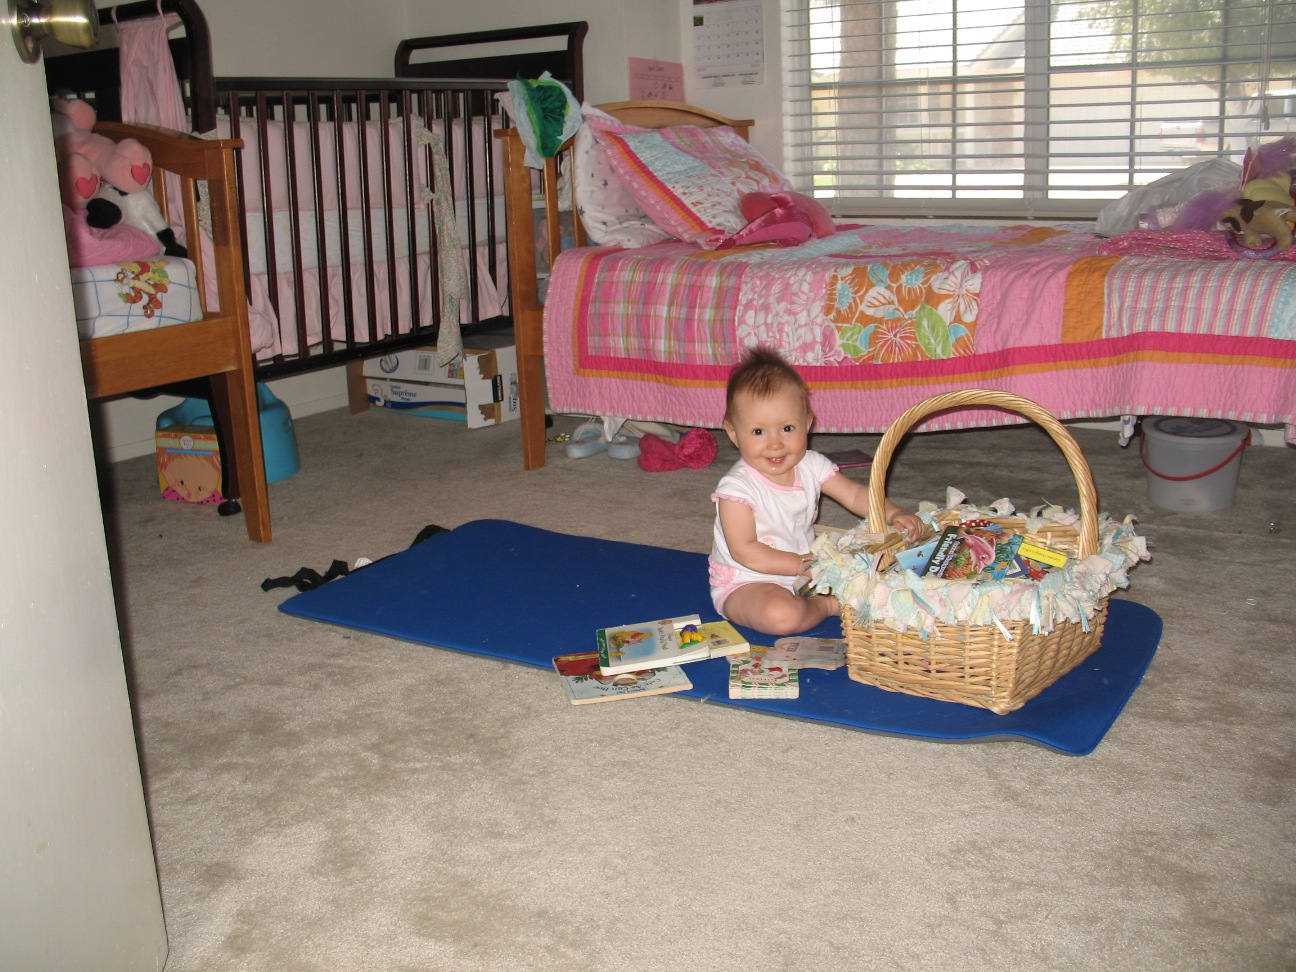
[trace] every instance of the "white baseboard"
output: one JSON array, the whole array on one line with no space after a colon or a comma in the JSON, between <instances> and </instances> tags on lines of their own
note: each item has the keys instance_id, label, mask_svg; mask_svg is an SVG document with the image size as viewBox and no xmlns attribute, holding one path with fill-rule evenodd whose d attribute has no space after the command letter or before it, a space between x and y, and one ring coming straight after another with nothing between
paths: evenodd
<instances>
[{"instance_id":1,"label":"white baseboard","mask_svg":"<svg viewBox=\"0 0 1296 972\"><path fill-rule=\"evenodd\" d=\"M90 414L96 457L99 461L115 462L152 454L155 449L154 434L158 415L182 401L175 396L160 395L149 399L126 398L107 402L92 403ZM348 405L345 368L338 367L272 380L267 383L273 393L286 404L294 419Z\"/></svg>"}]
</instances>

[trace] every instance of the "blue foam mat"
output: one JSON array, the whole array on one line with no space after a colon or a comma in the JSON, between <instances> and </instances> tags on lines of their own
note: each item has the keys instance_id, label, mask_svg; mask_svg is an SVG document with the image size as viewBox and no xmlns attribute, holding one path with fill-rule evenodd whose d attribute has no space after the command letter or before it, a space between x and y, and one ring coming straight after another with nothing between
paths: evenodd
<instances>
[{"instance_id":1,"label":"blue foam mat","mask_svg":"<svg viewBox=\"0 0 1296 972\"><path fill-rule=\"evenodd\" d=\"M478 520L440 534L353 573L287 599L279 608L288 614L416 642L550 669L553 655L592 649L595 628L692 613L715 620L708 593L706 555L552 532L502 520ZM679 694L772 714L831 723L862 730L941 740L1025 739L1077 756L1091 752L1110 728L1141 679L1158 646L1162 625L1157 613L1133 601L1112 600L1102 646L1082 664L1014 713L998 716L979 708L883 691L851 680L845 671L803 670L799 700L730 700L727 696L727 664L719 659L689 664L686 670L695 688ZM834 619L811 633L831 637L840 636L840 624ZM771 644L771 637L743 631L755 644ZM555 705L566 698L555 685Z\"/></svg>"}]
</instances>

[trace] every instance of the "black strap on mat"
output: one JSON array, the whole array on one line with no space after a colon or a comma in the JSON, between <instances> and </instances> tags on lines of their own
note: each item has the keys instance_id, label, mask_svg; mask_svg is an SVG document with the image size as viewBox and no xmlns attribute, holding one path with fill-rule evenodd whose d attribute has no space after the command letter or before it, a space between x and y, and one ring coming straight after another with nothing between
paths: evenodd
<instances>
[{"instance_id":1,"label":"black strap on mat","mask_svg":"<svg viewBox=\"0 0 1296 972\"><path fill-rule=\"evenodd\" d=\"M295 587L300 592L314 589L335 578L349 574L351 570L344 561L334 560L326 571L322 574L310 567L302 567L293 575L265 579L260 586L263 591L286 587ZM431 524L421 529L410 545L410 548L437 534L447 530L443 527ZM363 569L367 564L355 569Z\"/></svg>"}]
</instances>

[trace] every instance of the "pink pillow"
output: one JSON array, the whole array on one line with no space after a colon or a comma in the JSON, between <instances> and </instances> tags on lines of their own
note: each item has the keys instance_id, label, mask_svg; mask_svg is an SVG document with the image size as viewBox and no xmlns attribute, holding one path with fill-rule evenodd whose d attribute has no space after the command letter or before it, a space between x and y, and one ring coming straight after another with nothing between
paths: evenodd
<instances>
[{"instance_id":1,"label":"pink pillow","mask_svg":"<svg viewBox=\"0 0 1296 972\"><path fill-rule=\"evenodd\" d=\"M741 208L744 216L749 222L779 207L789 207L798 211L808 222L814 238L824 238L835 234L838 228L826 207L815 198L796 192L790 192L774 194L758 192L746 194L741 201Z\"/></svg>"},{"instance_id":2,"label":"pink pillow","mask_svg":"<svg viewBox=\"0 0 1296 972\"><path fill-rule=\"evenodd\" d=\"M91 267L152 259L162 254L163 246L158 238L139 228L122 223L104 229L89 226L85 209L73 210L64 204L63 215L70 268Z\"/></svg>"},{"instance_id":3,"label":"pink pillow","mask_svg":"<svg viewBox=\"0 0 1296 972\"><path fill-rule=\"evenodd\" d=\"M729 126L706 128L683 126L672 128L617 131L596 117L586 119L627 190L656 224L677 238L712 250L748 224L741 210L741 197L752 192L791 192L790 182Z\"/></svg>"}]
</instances>

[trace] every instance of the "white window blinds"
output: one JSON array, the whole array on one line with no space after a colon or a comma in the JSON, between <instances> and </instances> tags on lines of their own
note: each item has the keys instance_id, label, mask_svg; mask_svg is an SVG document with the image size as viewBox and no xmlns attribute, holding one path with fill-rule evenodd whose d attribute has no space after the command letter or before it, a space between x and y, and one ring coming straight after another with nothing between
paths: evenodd
<instances>
[{"instance_id":1,"label":"white window blinds","mask_svg":"<svg viewBox=\"0 0 1296 972\"><path fill-rule=\"evenodd\" d=\"M1191 163L1220 155L1239 156L1251 144L1296 131L1296 3L1291 0L784 0L786 165L790 176L842 215L1092 216L1108 200Z\"/></svg>"}]
</instances>

